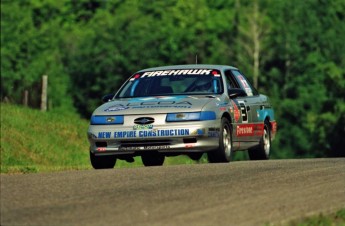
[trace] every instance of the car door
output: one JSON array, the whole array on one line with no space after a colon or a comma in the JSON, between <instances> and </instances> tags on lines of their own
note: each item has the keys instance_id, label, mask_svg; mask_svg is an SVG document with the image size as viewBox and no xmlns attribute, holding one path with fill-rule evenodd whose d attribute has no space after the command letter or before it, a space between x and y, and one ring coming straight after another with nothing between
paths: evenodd
<instances>
[{"instance_id":1,"label":"car door","mask_svg":"<svg viewBox=\"0 0 345 226\"><path fill-rule=\"evenodd\" d=\"M263 130L263 124L258 121L257 111L259 110L262 102L258 93L252 86L246 78L240 71L236 70L230 70L224 73L231 81L233 87L243 89L248 95L244 97L238 97L232 100L237 106L240 112L241 120L235 123L234 132L234 141L244 142L249 143L244 146L250 146L250 143L257 142L261 138Z\"/></svg>"}]
</instances>

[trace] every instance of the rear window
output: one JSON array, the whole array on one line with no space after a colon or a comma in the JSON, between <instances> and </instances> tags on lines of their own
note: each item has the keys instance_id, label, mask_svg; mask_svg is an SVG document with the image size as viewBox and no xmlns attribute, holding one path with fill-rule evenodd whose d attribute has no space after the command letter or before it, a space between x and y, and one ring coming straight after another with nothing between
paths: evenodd
<instances>
[{"instance_id":1,"label":"rear window","mask_svg":"<svg viewBox=\"0 0 345 226\"><path fill-rule=\"evenodd\" d=\"M212 69L182 69L178 70L166 70L148 71L134 74L124 85L118 93L116 97L118 98L139 97L168 95L193 95L218 94L223 93L223 86L220 71Z\"/></svg>"}]
</instances>

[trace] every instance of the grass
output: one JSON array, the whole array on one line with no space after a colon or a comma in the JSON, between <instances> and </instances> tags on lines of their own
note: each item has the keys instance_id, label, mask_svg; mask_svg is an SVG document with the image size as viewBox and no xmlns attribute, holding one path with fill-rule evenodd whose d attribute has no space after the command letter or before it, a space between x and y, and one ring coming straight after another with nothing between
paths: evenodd
<instances>
[{"instance_id":1,"label":"grass","mask_svg":"<svg viewBox=\"0 0 345 226\"><path fill-rule=\"evenodd\" d=\"M88 161L88 145L86 137L86 131L88 126L88 122L79 118L77 115L71 113L63 114L56 112L43 112L36 110L23 107L6 104L1 104L1 173L13 173L20 172L25 173L45 171L53 171L69 169L81 169L90 168Z\"/></svg>"},{"instance_id":2,"label":"grass","mask_svg":"<svg viewBox=\"0 0 345 226\"><path fill-rule=\"evenodd\" d=\"M345 226L345 209L341 209L335 213L327 215L322 214L315 216L310 217L297 220L293 221L286 225L291 226Z\"/></svg>"}]
</instances>

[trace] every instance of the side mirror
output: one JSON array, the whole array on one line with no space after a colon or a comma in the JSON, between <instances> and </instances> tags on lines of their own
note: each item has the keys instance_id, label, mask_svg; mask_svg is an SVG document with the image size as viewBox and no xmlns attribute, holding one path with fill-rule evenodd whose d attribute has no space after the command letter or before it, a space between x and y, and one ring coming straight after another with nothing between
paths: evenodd
<instances>
[{"instance_id":1,"label":"side mirror","mask_svg":"<svg viewBox=\"0 0 345 226\"><path fill-rule=\"evenodd\" d=\"M112 100L114 96L114 94L108 94L102 97L103 104L104 103L108 102Z\"/></svg>"},{"instance_id":2,"label":"side mirror","mask_svg":"<svg viewBox=\"0 0 345 226\"><path fill-rule=\"evenodd\" d=\"M243 89L237 88L230 88L232 89L228 89L228 94L231 99L239 97L243 97L247 96L247 94Z\"/></svg>"}]
</instances>

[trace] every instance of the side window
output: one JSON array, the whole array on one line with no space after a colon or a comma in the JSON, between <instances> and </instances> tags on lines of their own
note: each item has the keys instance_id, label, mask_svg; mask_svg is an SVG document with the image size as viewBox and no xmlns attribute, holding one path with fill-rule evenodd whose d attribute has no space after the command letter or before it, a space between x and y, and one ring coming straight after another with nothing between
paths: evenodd
<instances>
[{"instance_id":1,"label":"side window","mask_svg":"<svg viewBox=\"0 0 345 226\"><path fill-rule=\"evenodd\" d=\"M226 82L228 86L229 87L225 87L228 89L233 88L240 88L240 87L234 78L231 72L231 70L226 70L228 71L225 71Z\"/></svg>"},{"instance_id":2,"label":"side window","mask_svg":"<svg viewBox=\"0 0 345 226\"><path fill-rule=\"evenodd\" d=\"M241 88L243 88L247 94L249 96L258 95L258 93L256 89L252 86L245 76L244 76L237 70L232 70L232 72L236 78L237 80L240 84Z\"/></svg>"}]
</instances>

